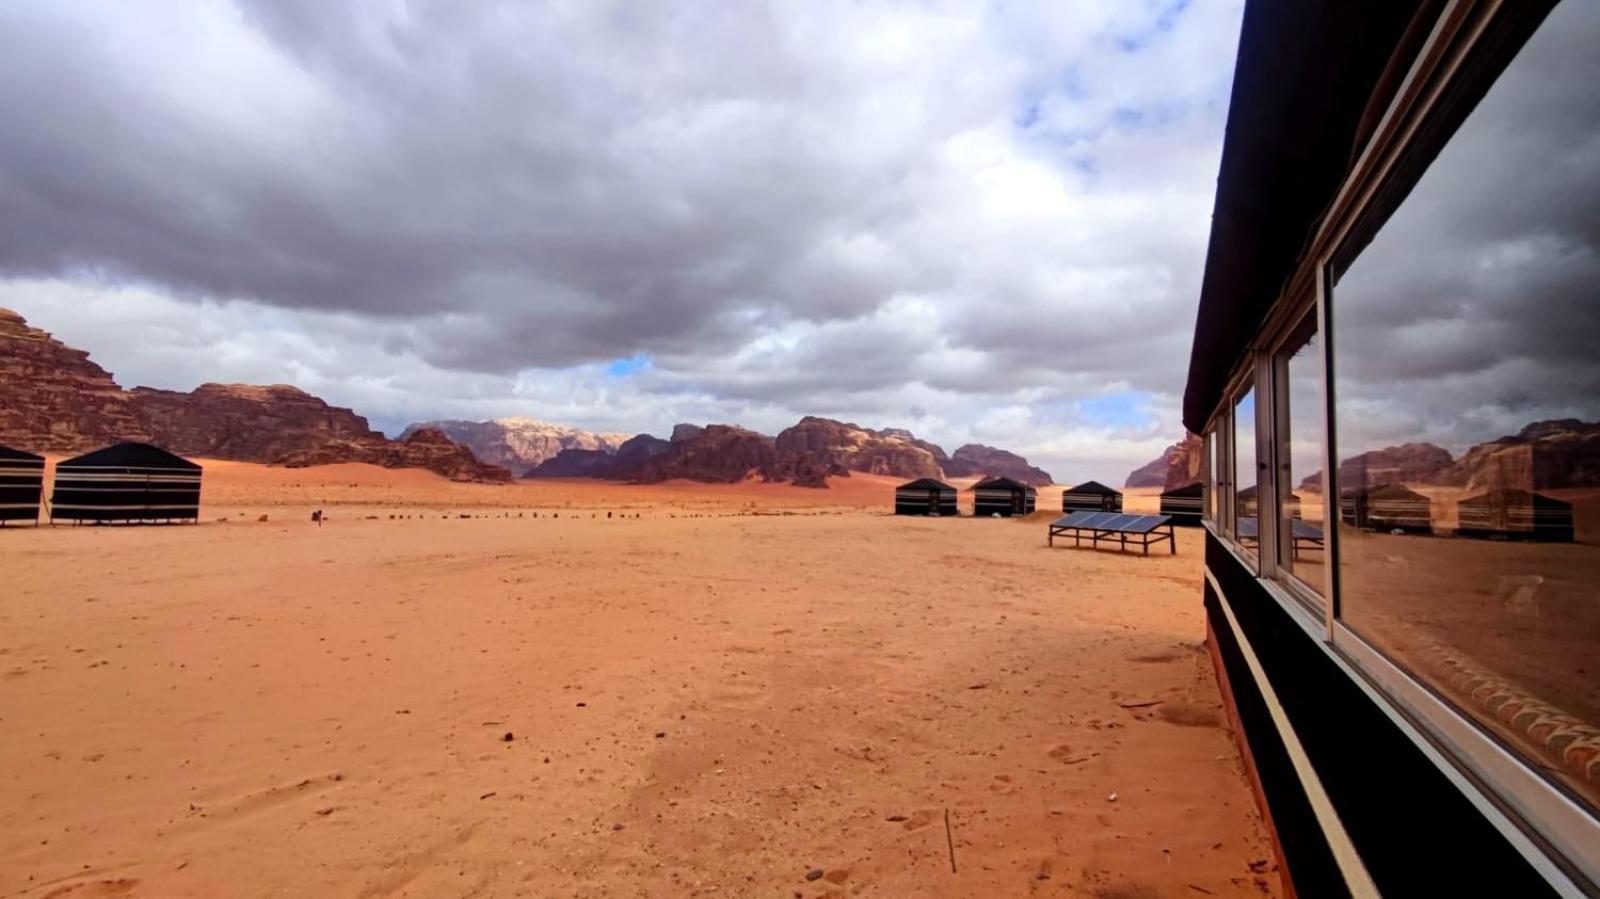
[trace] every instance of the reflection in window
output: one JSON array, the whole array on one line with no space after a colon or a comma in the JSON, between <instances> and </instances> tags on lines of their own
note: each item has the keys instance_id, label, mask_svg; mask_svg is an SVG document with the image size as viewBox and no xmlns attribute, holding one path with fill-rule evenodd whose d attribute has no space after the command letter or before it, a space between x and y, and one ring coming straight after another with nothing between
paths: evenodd
<instances>
[{"instance_id":1,"label":"reflection in window","mask_svg":"<svg viewBox=\"0 0 1600 899\"><path fill-rule=\"evenodd\" d=\"M1307 315L1278 354L1274 367L1280 401L1286 405L1279 418L1288 424L1282 440L1288 451L1280 462L1280 495L1285 497L1280 506L1279 538L1279 566L1319 594L1324 590L1324 505L1321 479L1322 419L1318 334L1314 317Z\"/></svg>"},{"instance_id":2,"label":"reflection in window","mask_svg":"<svg viewBox=\"0 0 1600 899\"><path fill-rule=\"evenodd\" d=\"M1218 519L1217 510L1217 468L1216 464L1217 442L1216 435L1213 431L1206 434L1204 440L1203 476L1205 487L1205 517L1209 520L1214 522Z\"/></svg>"},{"instance_id":3,"label":"reflection in window","mask_svg":"<svg viewBox=\"0 0 1600 899\"><path fill-rule=\"evenodd\" d=\"M1255 393L1253 387L1235 405L1233 411L1233 426L1234 467L1231 481L1234 498L1235 534L1242 545L1253 550L1259 543Z\"/></svg>"},{"instance_id":4,"label":"reflection in window","mask_svg":"<svg viewBox=\"0 0 1600 899\"><path fill-rule=\"evenodd\" d=\"M1600 808L1600 455L1600 91L1600 3L1559 4L1331 292L1338 450L1341 615L1348 625L1591 807Z\"/></svg>"}]
</instances>

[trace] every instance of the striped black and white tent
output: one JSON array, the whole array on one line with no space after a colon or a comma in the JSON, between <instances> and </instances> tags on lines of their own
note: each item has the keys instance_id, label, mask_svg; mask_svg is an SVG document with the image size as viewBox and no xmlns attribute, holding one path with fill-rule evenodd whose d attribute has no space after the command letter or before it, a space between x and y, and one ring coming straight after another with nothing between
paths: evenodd
<instances>
[{"instance_id":1,"label":"striped black and white tent","mask_svg":"<svg viewBox=\"0 0 1600 899\"><path fill-rule=\"evenodd\" d=\"M1360 528L1387 531L1399 530L1417 533L1432 533L1431 499L1399 484L1390 483L1341 492L1340 501L1340 518L1346 524Z\"/></svg>"},{"instance_id":2,"label":"striped black and white tent","mask_svg":"<svg viewBox=\"0 0 1600 899\"><path fill-rule=\"evenodd\" d=\"M897 486L895 493L895 515L958 516L957 492L954 487L932 478L922 478Z\"/></svg>"},{"instance_id":3,"label":"striped black and white tent","mask_svg":"<svg viewBox=\"0 0 1600 899\"><path fill-rule=\"evenodd\" d=\"M1076 511L1094 511L1121 512L1123 507L1123 495L1119 491L1092 480L1067 489L1062 496L1062 512L1069 513Z\"/></svg>"},{"instance_id":4,"label":"striped black and white tent","mask_svg":"<svg viewBox=\"0 0 1600 899\"><path fill-rule=\"evenodd\" d=\"M0 525L13 521L38 521L45 465L44 457L0 445Z\"/></svg>"},{"instance_id":5,"label":"striped black and white tent","mask_svg":"<svg viewBox=\"0 0 1600 899\"><path fill-rule=\"evenodd\" d=\"M1525 539L1554 542L1572 542L1574 538L1573 506L1569 503L1522 489L1502 489L1491 491L1459 501L1457 535L1475 537Z\"/></svg>"},{"instance_id":6,"label":"striped black and white tent","mask_svg":"<svg viewBox=\"0 0 1600 899\"><path fill-rule=\"evenodd\" d=\"M1201 526L1204 504L1204 484L1197 482L1192 484L1163 492L1160 496L1160 514L1171 516L1173 524L1184 526Z\"/></svg>"},{"instance_id":7,"label":"striped black and white tent","mask_svg":"<svg viewBox=\"0 0 1600 899\"><path fill-rule=\"evenodd\" d=\"M198 520L202 467L153 445L125 442L58 463L51 505L52 520L111 522Z\"/></svg>"},{"instance_id":8,"label":"striped black and white tent","mask_svg":"<svg viewBox=\"0 0 1600 899\"><path fill-rule=\"evenodd\" d=\"M1037 492L1034 487L1006 477L995 477L983 480L974 485L974 515L981 517L996 515L1007 516L1030 514L1035 511Z\"/></svg>"}]
</instances>

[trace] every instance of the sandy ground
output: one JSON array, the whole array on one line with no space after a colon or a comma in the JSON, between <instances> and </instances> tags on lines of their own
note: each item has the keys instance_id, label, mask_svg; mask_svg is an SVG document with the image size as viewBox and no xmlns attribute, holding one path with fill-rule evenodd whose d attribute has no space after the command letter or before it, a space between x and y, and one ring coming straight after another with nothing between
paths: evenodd
<instances>
[{"instance_id":1,"label":"sandy ground","mask_svg":"<svg viewBox=\"0 0 1600 899\"><path fill-rule=\"evenodd\" d=\"M1010 896L1185 897L1276 894L1278 878L1222 715L1202 637L1200 532L1183 530L1177 557L1044 548L1046 511L1027 521L908 519L887 515L893 481L853 477L824 492L776 485L630 487L570 481L485 488L354 465L295 471L209 462L201 526L9 529L0 534L7 578L0 599L0 896ZM307 519L320 506L333 518L320 529Z\"/></svg>"}]
</instances>

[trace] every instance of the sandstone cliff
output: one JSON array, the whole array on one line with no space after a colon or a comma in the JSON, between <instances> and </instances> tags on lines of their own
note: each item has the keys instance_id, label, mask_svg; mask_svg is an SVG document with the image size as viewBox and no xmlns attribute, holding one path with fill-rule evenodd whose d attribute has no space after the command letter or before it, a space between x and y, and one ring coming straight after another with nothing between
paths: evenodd
<instances>
[{"instance_id":1,"label":"sandstone cliff","mask_svg":"<svg viewBox=\"0 0 1600 899\"><path fill-rule=\"evenodd\" d=\"M67 347L48 333L28 326L22 316L0 309L0 443L34 451L71 455L121 441L150 442L183 455L269 463L367 462L393 467L422 467L462 480L501 481L510 476L503 470L481 464L471 453L435 432L415 440L389 441L353 411L333 406L294 387L206 384L189 393L142 387L127 392L83 351Z\"/></svg>"},{"instance_id":2,"label":"sandstone cliff","mask_svg":"<svg viewBox=\"0 0 1600 899\"><path fill-rule=\"evenodd\" d=\"M646 461L630 478L637 483L653 483L680 478L708 482L731 483L740 481L754 474L766 474L778 459L772 438L739 427L726 425L709 425L696 436L671 444L670 448Z\"/></svg>"},{"instance_id":3,"label":"sandstone cliff","mask_svg":"<svg viewBox=\"0 0 1600 899\"><path fill-rule=\"evenodd\" d=\"M1187 433L1181 441L1168 447L1161 456L1131 473L1125 481L1125 487L1159 487L1164 490L1171 490L1199 482L1203 476L1203 439L1197 435Z\"/></svg>"},{"instance_id":4,"label":"sandstone cliff","mask_svg":"<svg viewBox=\"0 0 1600 899\"><path fill-rule=\"evenodd\" d=\"M123 440L148 442L153 439L141 421L128 393L122 390L107 371L90 360L87 352L68 347L44 331L30 327L19 314L0 308L0 443L34 452L69 455Z\"/></svg>"},{"instance_id":5,"label":"sandstone cliff","mask_svg":"<svg viewBox=\"0 0 1600 899\"><path fill-rule=\"evenodd\" d=\"M808 415L795 425L779 433L775 441L775 448L789 470L806 470L808 480L814 480L816 471L840 470L893 476L911 479L923 477L940 478L943 474L939 459L904 430L875 431L852 424Z\"/></svg>"},{"instance_id":6,"label":"sandstone cliff","mask_svg":"<svg viewBox=\"0 0 1600 899\"><path fill-rule=\"evenodd\" d=\"M564 450L589 450L609 454L615 452L626 437L622 435L602 434L549 423L529 418L511 417L484 421L447 420L412 424L402 434L402 440L415 430L426 427L437 429L454 441L470 448L478 458L487 463L507 468L518 476L525 475Z\"/></svg>"},{"instance_id":7,"label":"sandstone cliff","mask_svg":"<svg viewBox=\"0 0 1600 899\"><path fill-rule=\"evenodd\" d=\"M414 430L402 440L372 439L332 439L319 446L293 452L271 461L290 467L296 467L353 462L372 464L388 468L425 468L456 481L502 483L510 481L512 476L508 470L480 462L468 448L455 443L437 429L423 428Z\"/></svg>"},{"instance_id":8,"label":"sandstone cliff","mask_svg":"<svg viewBox=\"0 0 1600 899\"><path fill-rule=\"evenodd\" d=\"M1012 452L977 444L968 444L957 449L944 467L945 474L952 478L969 477L1006 477L1033 486L1047 486L1053 483L1052 476L1043 470L1029 465L1026 459Z\"/></svg>"},{"instance_id":9,"label":"sandstone cliff","mask_svg":"<svg viewBox=\"0 0 1600 899\"><path fill-rule=\"evenodd\" d=\"M1568 419L1530 423L1518 433L1471 447L1446 474L1449 482L1465 486L1469 493L1505 488L1536 490L1600 486L1600 423Z\"/></svg>"},{"instance_id":10,"label":"sandstone cliff","mask_svg":"<svg viewBox=\"0 0 1600 899\"><path fill-rule=\"evenodd\" d=\"M1360 489L1394 483L1445 485L1459 483L1453 471L1453 459L1447 450L1429 443L1408 443L1362 453L1344 460L1339 464L1338 481L1340 490ZM1321 490L1321 477L1319 471L1303 479L1298 489L1316 491Z\"/></svg>"}]
</instances>

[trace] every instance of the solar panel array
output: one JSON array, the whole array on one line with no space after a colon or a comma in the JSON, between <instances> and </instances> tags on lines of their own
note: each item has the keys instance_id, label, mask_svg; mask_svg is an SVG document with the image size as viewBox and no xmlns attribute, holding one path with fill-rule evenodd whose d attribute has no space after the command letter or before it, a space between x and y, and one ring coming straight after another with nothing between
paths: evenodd
<instances>
[{"instance_id":1,"label":"solar panel array","mask_svg":"<svg viewBox=\"0 0 1600 899\"><path fill-rule=\"evenodd\" d=\"M1053 522L1052 526L1124 533L1147 533L1170 522L1170 516L1162 515L1142 515L1092 511L1077 511Z\"/></svg>"},{"instance_id":2,"label":"solar panel array","mask_svg":"<svg viewBox=\"0 0 1600 899\"><path fill-rule=\"evenodd\" d=\"M1301 519L1295 518L1292 523L1292 533L1295 538L1310 540L1322 540L1324 536L1322 530ZM1237 535L1243 538L1259 538L1259 526L1258 519L1254 517L1240 517L1237 521Z\"/></svg>"}]
</instances>

